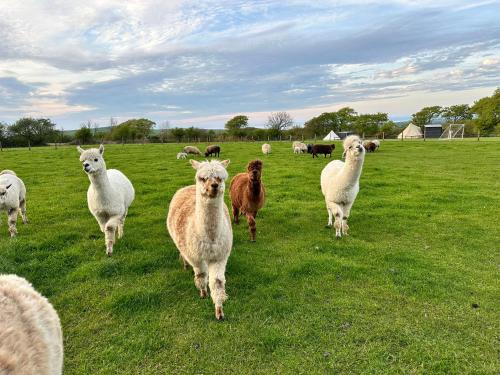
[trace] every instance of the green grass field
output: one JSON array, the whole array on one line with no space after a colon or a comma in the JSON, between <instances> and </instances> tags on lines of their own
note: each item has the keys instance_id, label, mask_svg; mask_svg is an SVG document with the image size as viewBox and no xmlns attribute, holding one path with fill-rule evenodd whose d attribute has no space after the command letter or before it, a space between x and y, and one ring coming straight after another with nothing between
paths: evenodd
<instances>
[{"instance_id":1,"label":"green grass field","mask_svg":"<svg viewBox=\"0 0 500 375\"><path fill-rule=\"evenodd\" d=\"M320 172L330 159L312 159L310 155L293 155L290 142L273 143L273 155L265 156L260 153L260 143L223 143L221 158L230 159L229 177L243 170L250 159L261 158L264 162L263 180L267 190L267 203L257 219L257 243L250 243L245 220L234 228L234 246L226 271L228 299L224 306L226 322L215 321L211 299L200 300L190 271L183 271L175 246L166 232L165 221L169 201L177 189L194 182L194 171L187 161L174 159L182 145L107 145L105 155L108 168L120 169L133 181L137 196L128 214L124 236L115 247L113 257L106 257L103 236L87 207L86 194L89 182L82 170L75 147L4 150L0 155L0 169L14 169L27 185L29 226L18 222L18 238L8 239L6 214L2 212L0 231L0 273L15 273L26 278L53 303L62 320L65 349L65 374L251 374L298 373L489 374L500 373L499 350L500 284L499 280L500 166L500 141L410 142L385 141L377 153L367 154L359 193L350 218L350 236L336 241L334 231L326 228L327 214L319 183ZM339 141L333 158L341 156Z\"/></svg>"}]
</instances>

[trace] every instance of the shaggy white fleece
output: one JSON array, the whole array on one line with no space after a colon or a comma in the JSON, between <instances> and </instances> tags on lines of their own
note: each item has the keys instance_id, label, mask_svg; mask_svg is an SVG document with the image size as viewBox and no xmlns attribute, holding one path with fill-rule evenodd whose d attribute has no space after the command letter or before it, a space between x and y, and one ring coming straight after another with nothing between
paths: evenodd
<instances>
[{"instance_id":1,"label":"shaggy white fleece","mask_svg":"<svg viewBox=\"0 0 500 375\"><path fill-rule=\"evenodd\" d=\"M16 226L18 214L21 214L24 224L29 223L26 214L26 189L22 180L11 170L4 170L0 172L0 211L6 210L8 217L9 232L12 238L17 234L17 230Z\"/></svg>"},{"instance_id":2,"label":"shaggy white fleece","mask_svg":"<svg viewBox=\"0 0 500 375\"><path fill-rule=\"evenodd\" d=\"M272 150L271 147L271 145L266 143L267 144L263 144L261 150L262 148L262 153L266 155L270 154Z\"/></svg>"}]
</instances>

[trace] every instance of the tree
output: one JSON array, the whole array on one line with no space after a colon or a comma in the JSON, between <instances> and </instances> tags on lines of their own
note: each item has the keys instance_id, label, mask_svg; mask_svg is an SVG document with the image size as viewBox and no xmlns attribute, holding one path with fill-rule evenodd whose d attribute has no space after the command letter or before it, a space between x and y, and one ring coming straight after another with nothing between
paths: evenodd
<instances>
[{"instance_id":1,"label":"tree","mask_svg":"<svg viewBox=\"0 0 500 375\"><path fill-rule=\"evenodd\" d=\"M311 135L311 136L315 134L322 135L326 135L332 130L335 132L340 131L340 124L338 116L336 112L325 112L320 115L309 120L303 125L307 133Z\"/></svg>"},{"instance_id":2,"label":"tree","mask_svg":"<svg viewBox=\"0 0 500 375\"><path fill-rule=\"evenodd\" d=\"M172 136L178 141L176 142L181 142L182 139L185 134L185 132L183 128L174 127L171 131Z\"/></svg>"},{"instance_id":3,"label":"tree","mask_svg":"<svg viewBox=\"0 0 500 375\"><path fill-rule=\"evenodd\" d=\"M225 127L226 131L232 136L237 136L237 137L245 135L245 131L244 130L248 125L248 117L244 115L239 115L234 117L226 122Z\"/></svg>"},{"instance_id":4,"label":"tree","mask_svg":"<svg viewBox=\"0 0 500 375\"><path fill-rule=\"evenodd\" d=\"M347 130L351 129L353 123L357 115L357 112L353 109L349 107L344 107L342 108L336 112L339 125L339 130Z\"/></svg>"},{"instance_id":5,"label":"tree","mask_svg":"<svg viewBox=\"0 0 500 375\"><path fill-rule=\"evenodd\" d=\"M266 126L269 130L270 134L273 136L281 136L282 132L288 128L293 125L293 120L291 116L286 112L279 112L275 113L271 113L268 119Z\"/></svg>"},{"instance_id":6,"label":"tree","mask_svg":"<svg viewBox=\"0 0 500 375\"><path fill-rule=\"evenodd\" d=\"M131 119L124 122L115 127L112 131L112 139L117 140L126 140L145 139L150 135L151 131L155 124L156 123L148 119L140 118L142 119Z\"/></svg>"},{"instance_id":7,"label":"tree","mask_svg":"<svg viewBox=\"0 0 500 375\"><path fill-rule=\"evenodd\" d=\"M88 124L82 124L79 130L76 131L75 135L75 139L81 144L87 144L91 143L92 139L93 133L91 129L90 124L86 123Z\"/></svg>"},{"instance_id":8,"label":"tree","mask_svg":"<svg viewBox=\"0 0 500 375\"><path fill-rule=\"evenodd\" d=\"M468 120L472 119L473 113L472 115L471 109L468 104L462 104L460 105L453 105L449 107L445 107L442 111L441 115L445 118L448 123L456 124L460 123L461 124Z\"/></svg>"},{"instance_id":9,"label":"tree","mask_svg":"<svg viewBox=\"0 0 500 375\"><path fill-rule=\"evenodd\" d=\"M377 134L384 123L388 122L388 117L387 113L378 113L374 114L362 114L357 116L352 127L354 131L358 134L362 135L364 133L371 136Z\"/></svg>"},{"instance_id":10,"label":"tree","mask_svg":"<svg viewBox=\"0 0 500 375\"><path fill-rule=\"evenodd\" d=\"M39 145L44 144L56 136L55 128L55 124L48 119L43 118L35 119L29 117L19 119L16 123L11 126L9 130L13 136L25 141L31 151L31 145Z\"/></svg>"},{"instance_id":11,"label":"tree","mask_svg":"<svg viewBox=\"0 0 500 375\"><path fill-rule=\"evenodd\" d=\"M478 130L479 130L484 134L490 134L496 129L500 128L500 88L497 88L494 93L491 97L486 97L476 101L472 107L472 111L476 116L474 122Z\"/></svg>"},{"instance_id":12,"label":"tree","mask_svg":"<svg viewBox=\"0 0 500 375\"><path fill-rule=\"evenodd\" d=\"M442 108L439 106L432 106L430 107L425 107L416 113L412 115L412 124L422 126L431 123L432 119L436 118L440 116L442 112Z\"/></svg>"}]
</instances>

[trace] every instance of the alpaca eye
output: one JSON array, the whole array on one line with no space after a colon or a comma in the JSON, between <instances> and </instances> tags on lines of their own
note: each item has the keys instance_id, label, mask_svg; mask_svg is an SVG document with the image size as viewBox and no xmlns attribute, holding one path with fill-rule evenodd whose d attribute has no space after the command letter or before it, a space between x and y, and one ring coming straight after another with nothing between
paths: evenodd
<instances>
[{"instance_id":1,"label":"alpaca eye","mask_svg":"<svg viewBox=\"0 0 500 375\"><path fill-rule=\"evenodd\" d=\"M98 162L98 159L96 158L95 157L94 162Z\"/></svg>"}]
</instances>

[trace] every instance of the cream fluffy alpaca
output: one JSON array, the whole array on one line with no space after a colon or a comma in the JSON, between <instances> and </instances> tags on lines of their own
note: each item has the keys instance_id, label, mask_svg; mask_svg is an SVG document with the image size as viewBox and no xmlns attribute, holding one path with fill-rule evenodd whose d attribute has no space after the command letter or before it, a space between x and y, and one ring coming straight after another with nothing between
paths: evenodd
<instances>
[{"instance_id":1,"label":"cream fluffy alpaca","mask_svg":"<svg viewBox=\"0 0 500 375\"><path fill-rule=\"evenodd\" d=\"M112 253L115 240L116 233L119 239L123 234L123 228L128 209L135 197L135 192L132 184L128 178L121 172L114 169L106 170L106 165L103 157L104 147L102 144L99 149L91 149L87 150L77 147L84 170L87 174L91 183L87 193L88 207L100 226L101 231L105 234L106 252L109 257Z\"/></svg>"},{"instance_id":2,"label":"cream fluffy alpaca","mask_svg":"<svg viewBox=\"0 0 500 375\"><path fill-rule=\"evenodd\" d=\"M263 144L261 148L263 153L263 154L267 155L271 153L271 145L266 143L267 144Z\"/></svg>"},{"instance_id":3,"label":"cream fluffy alpaca","mask_svg":"<svg viewBox=\"0 0 500 375\"><path fill-rule=\"evenodd\" d=\"M16 226L18 214L21 214L24 224L29 223L26 214L26 189L22 180L11 170L4 170L0 172L0 211L4 210L7 211L10 237L14 237L17 233L17 229Z\"/></svg>"},{"instance_id":4,"label":"cream fluffy alpaca","mask_svg":"<svg viewBox=\"0 0 500 375\"><path fill-rule=\"evenodd\" d=\"M38 293L26 280L15 275L0 275L0 375L57 375L62 374L63 360L63 345L61 325L57 313L47 299Z\"/></svg>"},{"instance_id":5,"label":"cream fluffy alpaca","mask_svg":"<svg viewBox=\"0 0 500 375\"><path fill-rule=\"evenodd\" d=\"M223 303L227 297L225 290L225 272L226 264L232 248L233 236L229 212L224 200L225 180L229 177L225 168L229 163L228 159L221 162L216 160L201 162L190 160L192 165L196 170L195 185L185 187L177 191L170 204L167 219L167 228L184 261L193 266L195 286L200 290L200 295L203 299L207 294L207 282L209 285L211 296L215 306L215 315L218 320L224 320Z\"/></svg>"},{"instance_id":6,"label":"cream fluffy alpaca","mask_svg":"<svg viewBox=\"0 0 500 375\"><path fill-rule=\"evenodd\" d=\"M359 191L359 180L361 173L365 155L365 151L359 136L349 136L343 141L344 154L346 161L335 160L326 165L321 174L321 189L324 196L328 213L328 226L332 226L332 217L335 216L335 221L334 226L336 230L336 235L339 239L343 234L347 235L348 229L347 221L350 214L351 208Z\"/></svg>"}]
</instances>

